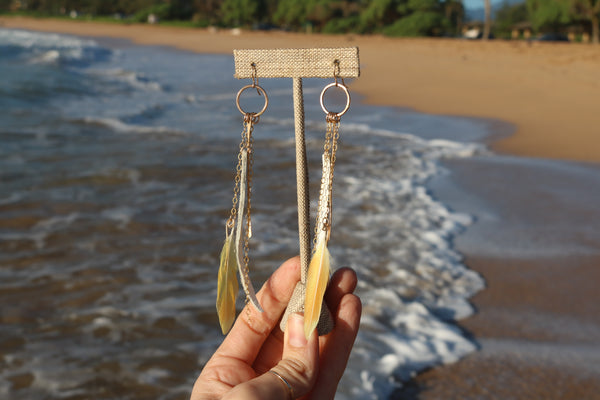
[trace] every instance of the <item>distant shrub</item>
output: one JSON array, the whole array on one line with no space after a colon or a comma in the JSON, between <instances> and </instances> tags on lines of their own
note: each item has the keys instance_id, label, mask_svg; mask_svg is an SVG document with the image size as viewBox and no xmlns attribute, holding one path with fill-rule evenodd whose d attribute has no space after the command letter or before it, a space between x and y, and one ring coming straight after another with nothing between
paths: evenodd
<instances>
[{"instance_id":1,"label":"distant shrub","mask_svg":"<svg viewBox=\"0 0 600 400\"><path fill-rule=\"evenodd\" d=\"M214 25L211 20L207 17L201 14L198 13L193 15L192 19L192 23L197 27L204 28Z\"/></svg>"},{"instance_id":2,"label":"distant shrub","mask_svg":"<svg viewBox=\"0 0 600 400\"><path fill-rule=\"evenodd\" d=\"M161 4L158 4L141 10L135 13L132 19L136 22L144 23L148 21L148 15L154 14L159 20L163 20L168 18L170 14L170 5L165 3Z\"/></svg>"},{"instance_id":3,"label":"distant shrub","mask_svg":"<svg viewBox=\"0 0 600 400\"><path fill-rule=\"evenodd\" d=\"M390 36L403 36L408 37L440 35L441 31L440 27L444 26L444 18L439 13L425 11L427 12L416 12L406 17L400 19L383 29L383 34Z\"/></svg>"},{"instance_id":4,"label":"distant shrub","mask_svg":"<svg viewBox=\"0 0 600 400\"><path fill-rule=\"evenodd\" d=\"M326 23L322 29L323 33L333 34L337 34L353 32L357 32L360 21L359 16L352 16L350 17L342 18L338 18L332 19Z\"/></svg>"}]
</instances>

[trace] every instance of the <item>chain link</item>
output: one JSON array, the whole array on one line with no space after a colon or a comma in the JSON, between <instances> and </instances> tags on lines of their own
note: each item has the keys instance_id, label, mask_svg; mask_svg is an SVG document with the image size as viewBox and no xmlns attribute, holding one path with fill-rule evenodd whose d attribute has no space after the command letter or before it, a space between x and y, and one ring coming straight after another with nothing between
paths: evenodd
<instances>
[{"instance_id":1,"label":"chain link","mask_svg":"<svg viewBox=\"0 0 600 400\"><path fill-rule=\"evenodd\" d=\"M252 135L254 127L254 124L258 123L260 117L252 113L247 113L244 117L244 121L247 133L246 138L247 161L246 186L246 230L244 240L244 268L243 270L245 282L250 282L249 273L249 241L252 234L251 219L251 196L252 188L253 166L254 159L253 152L253 144L254 140ZM244 287L246 296L245 300L248 323L252 326L252 315L248 306L251 297L245 284Z\"/></svg>"},{"instance_id":2,"label":"chain link","mask_svg":"<svg viewBox=\"0 0 600 400\"><path fill-rule=\"evenodd\" d=\"M254 158L253 153L253 144L254 140L252 135L253 131L253 124L258 123L259 117L252 113L250 113L245 116L244 121L246 122L247 130L246 142L247 158L247 171L246 194L246 232L244 240L244 262L245 266L244 271L245 279L249 282L249 241L252 234L251 217L251 201L252 183Z\"/></svg>"},{"instance_id":3,"label":"chain link","mask_svg":"<svg viewBox=\"0 0 600 400\"><path fill-rule=\"evenodd\" d=\"M239 150L237 158L236 173L234 180L234 192L232 200L232 207L230 212L230 216L226 224L227 228L232 228L236 217L237 217L237 206L240 188L242 161L242 152L245 148L248 152L250 157L253 138L252 137L252 133L254 128L254 124L258 123L260 117L255 115L255 113L245 113L243 121L243 129L241 133L242 139L239 146ZM251 167L252 162L248 163ZM250 176L251 174L251 168L250 170Z\"/></svg>"},{"instance_id":4,"label":"chain link","mask_svg":"<svg viewBox=\"0 0 600 400\"><path fill-rule=\"evenodd\" d=\"M253 144L254 140L252 134L254 129L254 125L259 122L259 116L254 113L245 113L243 120L243 127L237 160L235 181L234 192L232 200L232 206L229 218L226 224L227 229L233 229L236 218L244 218L244 215L239 216L237 208L242 185L241 178L243 165L242 164L242 154L245 150L247 154L247 168L245 185L246 197L246 207L245 211L246 223L246 229L243 244L243 261L245 265L243 270L244 278L249 282L249 240L251 236L251 194L253 163L254 163L253 150ZM249 293L246 291L246 303L248 303Z\"/></svg>"},{"instance_id":5,"label":"chain link","mask_svg":"<svg viewBox=\"0 0 600 400\"><path fill-rule=\"evenodd\" d=\"M320 230L331 230L332 202L331 203L332 196L333 178L339 135L340 116L333 112L329 112L326 117L327 124L324 145L324 157L329 160L329 176L325 177L325 165L323 168L321 183L321 188L319 198L319 207L326 207L326 211L322 220L320 220L322 216L319 211L316 221L313 242L313 250L315 249L318 235ZM326 188L323 187L328 177L328 184Z\"/></svg>"}]
</instances>

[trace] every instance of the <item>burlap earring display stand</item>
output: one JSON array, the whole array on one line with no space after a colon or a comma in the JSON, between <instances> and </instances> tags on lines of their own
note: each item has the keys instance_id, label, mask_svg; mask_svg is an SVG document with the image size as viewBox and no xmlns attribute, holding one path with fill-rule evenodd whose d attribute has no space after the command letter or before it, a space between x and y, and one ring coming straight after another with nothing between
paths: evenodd
<instances>
[{"instance_id":1,"label":"burlap earring display stand","mask_svg":"<svg viewBox=\"0 0 600 400\"><path fill-rule=\"evenodd\" d=\"M306 153L304 121L304 105L302 85L302 78L325 78L334 79L334 72L338 78L357 78L360 74L358 51L357 47L345 48L282 49L258 49L234 50L235 70L235 78L241 79L262 78L293 78L293 95L295 131L297 192L299 238L301 266L301 281L297 284L280 326L284 331L290 313L303 312L307 276L311 253L310 202L308 187L308 171ZM330 312L324 302L317 328L319 335L324 335L330 332L333 327L333 320Z\"/></svg>"}]
</instances>

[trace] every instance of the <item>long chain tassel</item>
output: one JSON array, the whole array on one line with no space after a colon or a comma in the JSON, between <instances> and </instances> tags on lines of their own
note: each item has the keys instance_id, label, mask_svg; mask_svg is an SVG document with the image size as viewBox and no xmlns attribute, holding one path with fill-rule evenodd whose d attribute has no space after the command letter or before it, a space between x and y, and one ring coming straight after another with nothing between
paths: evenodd
<instances>
[{"instance_id":1,"label":"long chain tassel","mask_svg":"<svg viewBox=\"0 0 600 400\"><path fill-rule=\"evenodd\" d=\"M245 132L245 145L242 150L241 167L240 173L241 173L238 209L238 219L236 229L236 239L237 255L240 279L246 295L246 301L251 303L259 312L264 312L256 297L255 290L249 277L249 240L252 234L251 221L251 189L252 177L253 151L252 147L253 141L252 135L253 129L253 124L257 123L259 118L253 114L247 113L244 118ZM244 228L244 215L246 223Z\"/></svg>"},{"instance_id":2,"label":"long chain tassel","mask_svg":"<svg viewBox=\"0 0 600 400\"><path fill-rule=\"evenodd\" d=\"M250 201L253 159L252 148L252 140L253 125L258 122L259 117L247 112L244 116L244 126L236 170L234 192L230 216L226 224L226 239L221 253L218 277L218 284L216 308L223 334L227 333L231 328L235 319L235 302L239 288L236 272L238 272L246 295L246 301L252 304L260 312L264 312L258 301L251 281L249 277L249 241L251 234Z\"/></svg>"},{"instance_id":3,"label":"long chain tassel","mask_svg":"<svg viewBox=\"0 0 600 400\"><path fill-rule=\"evenodd\" d=\"M323 166L317 218L315 232L314 252L308 270L304 313L305 317L304 332L308 339L317 326L319 321L324 296L331 272L330 263L330 256L327 246L330 234L332 221L332 192L333 174L336 157L340 117L330 112L327 116L327 129L322 160Z\"/></svg>"}]
</instances>

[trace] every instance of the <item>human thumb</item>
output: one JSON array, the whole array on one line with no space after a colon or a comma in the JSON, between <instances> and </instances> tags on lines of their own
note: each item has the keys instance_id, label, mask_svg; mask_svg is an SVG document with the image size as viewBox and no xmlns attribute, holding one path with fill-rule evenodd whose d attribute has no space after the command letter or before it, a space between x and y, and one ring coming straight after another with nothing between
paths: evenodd
<instances>
[{"instance_id":1,"label":"human thumb","mask_svg":"<svg viewBox=\"0 0 600 400\"><path fill-rule=\"evenodd\" d=\"M318 335L316 329L307 340L304 331L304 317L300 314L295 313L290 315L287 324L287 328L284 337L284 342L282 360L274 367L269 372L278 378L281 382L291 393L291 399L301 397L309 392L315 383L318 371Z\"/></svg>"},{"instance_id":2,"label":"human thumb","mask_svg":"<svg viewBox=\"0 0 600 400\"><path fill-rule=\"evenodd\" d=\"M282 357L278 364L262 375L232 389L223 399L240 399L238 398L269 400L293 400L301 397L310 392L316 381L318 370L318 336L316 329L307 341L304 331L304 317L300 314L291 314L288 319L286 331L284 335L284 343Z\"/></svg>"}]
</instances>

